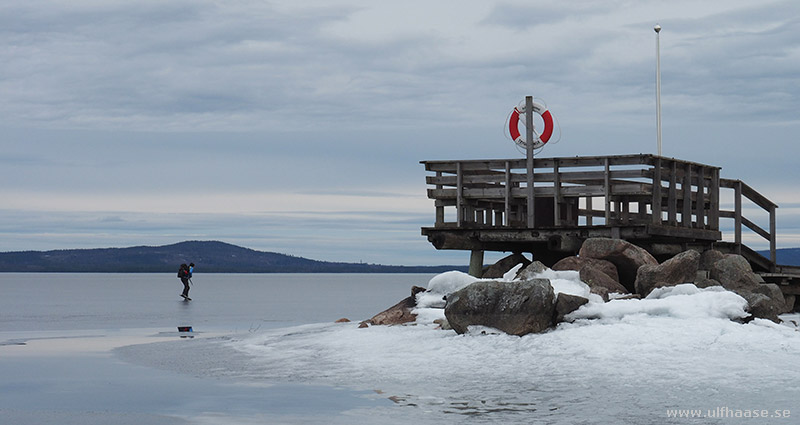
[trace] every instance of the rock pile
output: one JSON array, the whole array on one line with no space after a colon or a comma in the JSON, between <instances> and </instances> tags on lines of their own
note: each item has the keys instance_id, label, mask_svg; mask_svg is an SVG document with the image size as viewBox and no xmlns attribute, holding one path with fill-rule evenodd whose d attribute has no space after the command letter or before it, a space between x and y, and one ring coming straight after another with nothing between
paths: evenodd
<instances>
[{"instance_id":1,"label":"rock pile","mask_svg":"<svg viewBox=\"0 0 800 425\"><path fill-rule=\"evenodd\" d=\"M553 265L550 274L571 270L578 273L580 279L590 290L581 296L554 289L555 282L541 277L550 269L538 261L531 262L519 254L510 255L486 269L483 278L449 290L446 297L439 296L437 303L443 303L446 320L438 319L437 323L444 329L453 329L460 334L466 332L469 326L477 325L494 328L513 335L543 332L564 320L567 315L589 302L589 298L597 296L595 302L634 298L646 298L654 289L691 283L700 288L720 286L739 295L747 301L750 318L762 318L779 322L778 315L791 311L795 304L795 296L784 296L777 285L765 283L744 257L712 250L701 253L691 250L685 251L660 264L647 250L622 240L595 238L585 241L577 256L565 258ZM409 323L416 320L415 310L419 296L431 295L424 288L414 286L411 296L394 306L366 321L361 325ZM512 270L518 270L514 281L502 280Z\"/></svg>"}]
</instances>

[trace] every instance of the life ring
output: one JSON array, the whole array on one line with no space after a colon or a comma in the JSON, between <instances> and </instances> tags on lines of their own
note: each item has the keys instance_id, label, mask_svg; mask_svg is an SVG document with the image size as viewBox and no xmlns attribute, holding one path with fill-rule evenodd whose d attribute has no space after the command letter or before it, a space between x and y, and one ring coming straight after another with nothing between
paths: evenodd
<instances>
[{"instance_id":1,"label":"life ring","mask_svg":"<svg viewBox=\"0 0 800 425\"><path fill-rule=\"evenodd\" d=\"M544 122L544 130L540 136L534 132L534 148L539 148L548 142L552 135L554 126L551 113L541 104L533 101L533 111L541 116ZM525 148L526 144L525 138L520 133L518 127L520 115L524 114L524 107L515 107L509 120L509 132L512 139L520 146Z\"/></svg>"}]
</instances>

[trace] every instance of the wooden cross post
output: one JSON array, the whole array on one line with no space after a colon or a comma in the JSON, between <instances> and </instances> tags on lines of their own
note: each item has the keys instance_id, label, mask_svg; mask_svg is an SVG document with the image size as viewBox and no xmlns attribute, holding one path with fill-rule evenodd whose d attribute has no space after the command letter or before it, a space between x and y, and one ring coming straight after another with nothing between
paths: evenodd
<instances>
[{"instance_id":1,"label":"wooden cross post","mask_svg":"<svg viewBox=\"0 0 800 425\"><path fill-rule=\"evenodd\" d=\"M533 119L533 96L526 96L525 100L526 130L526 147L527 169L527 228L535 228L534 211L534 160Z\"/></svg>"}]
</instances>

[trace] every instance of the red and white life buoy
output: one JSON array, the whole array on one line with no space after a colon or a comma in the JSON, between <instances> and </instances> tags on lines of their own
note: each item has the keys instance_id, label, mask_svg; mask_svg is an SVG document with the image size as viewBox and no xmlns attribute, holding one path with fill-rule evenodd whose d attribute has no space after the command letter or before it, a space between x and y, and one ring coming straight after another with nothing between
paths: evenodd
<instances>
[{"instance_id":1,"label":"red and white life buoy","mask_svg":"<svg viewBox=\"0 0 800 425\"><path fill-rule=\"evenodd\" d=\"M544 122L544 130L539 136L534 131L534 148L539 148L548 142L552 135L553 131L553 118L549 111L541 104L533 101L533 111L541 116ZM525 137L521 135L518 127L520 116L525 114L524 106L520 107L515 107L509 119L509 132L513 140L521 147L525 147Z\"/></svg>"}]
</instances>

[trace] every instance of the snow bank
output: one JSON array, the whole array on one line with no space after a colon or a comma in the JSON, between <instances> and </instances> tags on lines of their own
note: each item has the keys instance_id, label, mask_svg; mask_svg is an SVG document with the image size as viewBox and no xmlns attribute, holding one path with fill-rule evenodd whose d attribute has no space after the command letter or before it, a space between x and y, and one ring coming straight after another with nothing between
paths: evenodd
<instances>
[{"instance_id":1,"label":"snow bank","mask_svg":"<svg viewBox=\"0 0 800 425\"><path fill-rule=\"evenodd\" d=\"M659 316L678 318L709 318L740 319L750 315L744 310L747 306L747 301L739 295L719 287L701 289L692 284L684 284L673 287L657 288L644 299L611 300L607 303L590 302L572 313L566 316L566 320L591 319L613 319L620 320L628 316L638 315Z\"/></svg>"}]
</instances>

